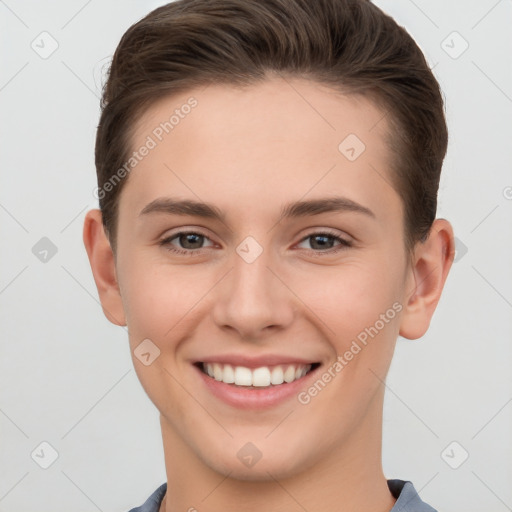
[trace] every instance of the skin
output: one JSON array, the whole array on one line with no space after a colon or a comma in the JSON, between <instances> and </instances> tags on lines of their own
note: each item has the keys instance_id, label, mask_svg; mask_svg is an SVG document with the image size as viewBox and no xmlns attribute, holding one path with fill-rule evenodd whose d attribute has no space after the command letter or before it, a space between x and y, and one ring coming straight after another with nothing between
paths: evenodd
<instances>
[{"instance_id":1,"label":"skin","mask_svg":"<svg viewBox=\"0 0 512 512\"><path fill-rule=\"evenodd\" d=\"M84 240L105 316L116 325L127 325L134 367L144 389L160 412L169 493L160 510L244 511L389 511L396 502L388 489L381 462L382 415L384 384L398 335L413 340L427 331L454 257L453 230L448 220L436 219L427 242L417 244L409 260L404 247L403 207L400 196L390 185L392 158L384 139L388 126L382 112L364 97L343 96L316 83L296 78L270 77L263 82L242 88L216 84L163 99L149 109L136 125L132 148L140 147L154 128L193 95L199 103L131 172L120 197L117 247L114 254L102 227L100 210L90 210L85 217ZM212 396L190 363L221 353L297 355L323 364L322 374L365 328L371 326L397 301L403 309L305 406L294 397L264 411L239 410ZM297 218L279 218L282 206L293 201L330 197L339 194L372 210L374 217L353 211L329 212ZM139 214L148 203L161 196L207 201L224 212L225 221L163 213ZM351 132L363 141L367 149L351 163L337 148L341 141ZM248 235L254 238L264 250L254 262L248 264L235 250ZM147 367L132 352L147 337L159 348L161 354ZM255 465L246 468L236 454L249 441L263 454ZM206 235L197 242L177 237L163 246L158 243L181 230ZM335 238L318 241L325 230L353 244L346 248ZM185 255L169 252L169 247L197 253Z\"/></svg>"}]
</instances>

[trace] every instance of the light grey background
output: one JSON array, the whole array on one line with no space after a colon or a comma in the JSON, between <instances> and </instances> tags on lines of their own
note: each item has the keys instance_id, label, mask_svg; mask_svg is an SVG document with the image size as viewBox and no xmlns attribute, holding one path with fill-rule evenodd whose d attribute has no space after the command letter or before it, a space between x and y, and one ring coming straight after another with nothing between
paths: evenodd
<instances>
[{"instance_id":1,"label":"light grey background","mask_svg":"<svg viewBox=\"0 0 512 512\"><path fill-rule=\"evenodd\" d=\"M0 372L0 512L125 511L141 503L166 479L157 411L146 396L134 372L125 329L111 325L103 315L81 237L85 211L95 207L94 133L99 117L99 98L105 69L125 29L163 1L86 1L33 2L0 1L0 32L3 58L0 77L1 155L0 217L2 249L0 284L1 345ZM418 342L399 339L387 383L384 417L384 468L387 477L412 480L423 499L442 511L497 512L512 510L512 115L512 1L506 0L439 1L379 0L377 4L408 29L425 53L444 91L450 132L450 144L441 182L438 216L451 220L458 240L458 254L428 333ZM47 236L57 249L56 255L39 253L38 241ZM48 51L52 44L45 31L59 44L57 50L44 60L31 46ZM51 449L41 443L50 443L59 456L46 470L39 465L50 462Z\"/></svg>"}]
</instances>

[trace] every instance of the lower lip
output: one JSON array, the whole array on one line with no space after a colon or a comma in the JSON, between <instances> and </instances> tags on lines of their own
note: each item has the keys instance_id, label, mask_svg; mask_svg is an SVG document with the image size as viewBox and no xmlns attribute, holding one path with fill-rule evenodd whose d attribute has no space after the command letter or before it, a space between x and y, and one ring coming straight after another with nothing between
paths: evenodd
<instances>
[{"instance_id":1,"label":"lower lip","mask_svg":"<svg viewBox=\"0 0 512 512\"><path fill-rule=\"evenodd\" d=\"M218 381L204 373L200 368L194 366L208 389L213 395L230 405L242 409L258 409L269 408L277 405L293 397L295 397L303 390L313 374L316 374L318 367L308 372L305 376L290 383L259 388L250 388L236 386L233 384L227 384L221 381Z\"/></svg>"}]
</instances>

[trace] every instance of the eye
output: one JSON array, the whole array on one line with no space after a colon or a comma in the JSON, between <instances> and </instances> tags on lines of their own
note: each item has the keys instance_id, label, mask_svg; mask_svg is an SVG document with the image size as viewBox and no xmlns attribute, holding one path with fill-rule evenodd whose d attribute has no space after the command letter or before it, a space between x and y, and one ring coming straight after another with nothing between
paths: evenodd
<instances>
[{"instance_id":1,"label":"eye","mask_svg":"<svg viewBox=\"0 0 512 512\"><path fill-rule=\"evenodd\" d=\"M191 231L181 231L160 241L158 245L165 247L168 251L180 254L193 255L198 253L203 248L203 244L206 240L211 241L207 236L199 232ZM173 243L175 239L183 248L176 247ZM211 247L215 244L211 243Z\"/></svg>"},{"instance_id":2,"label":"eye","mask_svg":"<svg viewBox=\"0 0 512 512\"><path fill-rule=\"evenodd\" d=\"M312 233L303 238L301 242L302 243L309 241L310 246L315 252L320 253L334 254L342 250L344 250L352 246L352 243L336 234L328 231L324 231L322 232L318 232ZM337 240L338 244L334 245Z\"/></svg>"},{"instance_id":3,"label":"eye","mask_svg":"<svg viewBox=\"0 0 512 512\"><path fill-rule=\"evenodd\" d=\"M200 254L204 248L214 246L214 244L204 233L193 231L180 231L169 236L160 241L159 245L163 247L170 252L190 256ZM319 255L324 254L331 255L351 247L352 243L336 234L328 231L322 231L309 234L301 240L300 244L308 242L312 250ZM207 246L203 246L206 241L211 243ZM182 247L176 247L177 242Z\"/></svg>"}]
</instances>

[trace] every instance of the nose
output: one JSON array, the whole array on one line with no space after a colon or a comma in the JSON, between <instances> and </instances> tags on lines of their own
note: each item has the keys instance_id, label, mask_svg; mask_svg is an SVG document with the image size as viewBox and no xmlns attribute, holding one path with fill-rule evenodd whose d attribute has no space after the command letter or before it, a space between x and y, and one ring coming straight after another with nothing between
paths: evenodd
<instances>
[{"instance_id":1,"label":"nose","mask_svg":"<svg viewBox=\"0 0 512 512\"><path fill-rule=\"evenodd\" d=\"M284 329L292 323L295 309L294 296L286 284L286 280L279 275L278 266L273 263L265 250L255 261L249 262L237 254L234 255L232 269L216 288L212 314L214 322L223 330L234 330L237 334L237 338L255 342L262 340L275 331Z\"/></svg>"}]
</instances>

